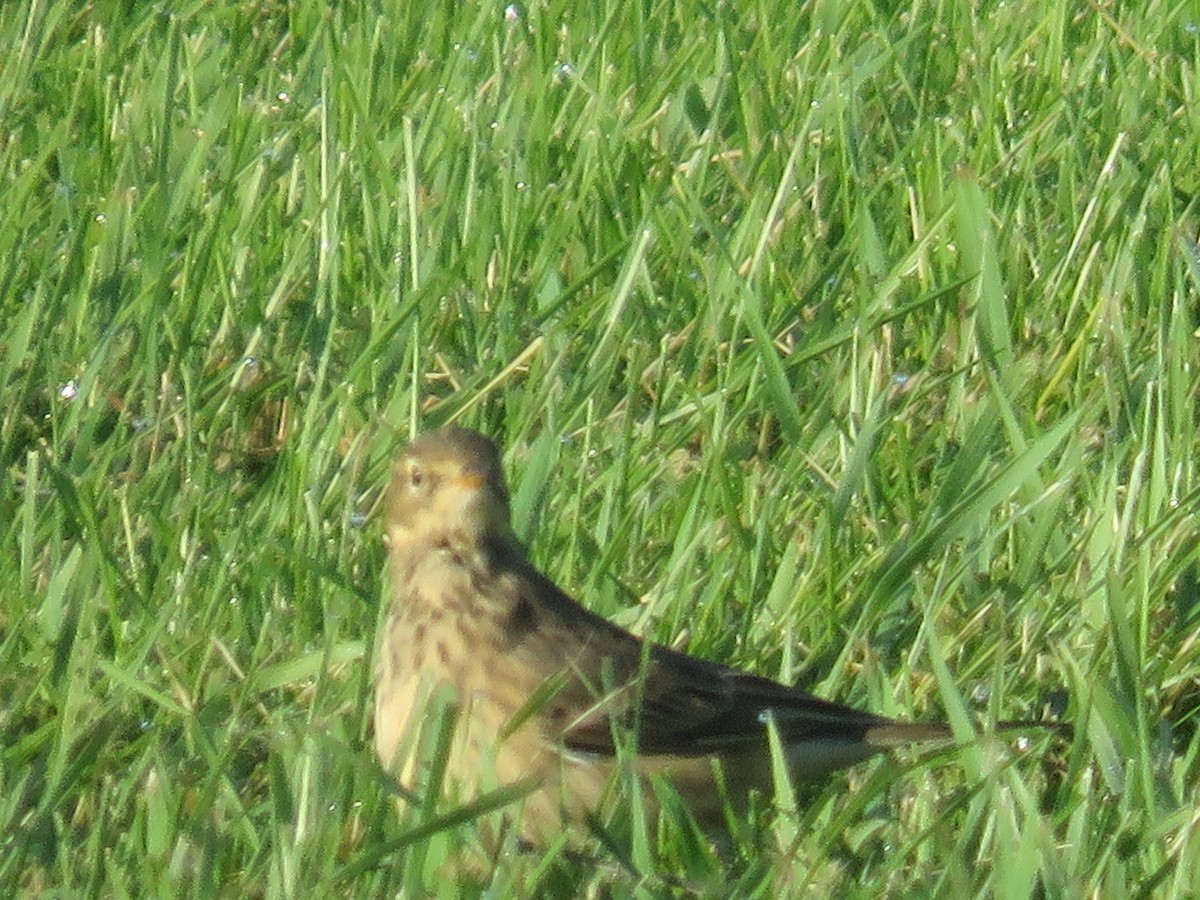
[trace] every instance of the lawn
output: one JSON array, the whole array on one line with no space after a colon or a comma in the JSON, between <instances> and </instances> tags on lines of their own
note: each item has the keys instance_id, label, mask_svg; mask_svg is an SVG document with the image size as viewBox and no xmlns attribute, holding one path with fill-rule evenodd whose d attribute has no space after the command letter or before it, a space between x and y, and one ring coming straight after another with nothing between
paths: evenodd
<instances>
[{"instance_id":1,"label":"lawn","mask_svg":"<svg viewBox=\"0 0 1200 900\"><path fill-rule=\"evenodd\" d=\"M0 3L0 893L4 896L734 896L1193 897L1200 882L1200 446L1197 441L1200 313L1200 9L1193 3L927 3L682 0L498 3L136 2ZM891 716L950 720L960 735L998 720L1055 717L1074 724L1075 738L987 739L872 761L762 811L716 848L673 814L649 832L525 850L479 836L504 815L499 795L466 806L397 793L371 752L371 648L381 608L379 493L409 436L451 420L484 430L504 446L517 526L537 564L594 610L654 639Z\"/></svg>"}]
</instances>

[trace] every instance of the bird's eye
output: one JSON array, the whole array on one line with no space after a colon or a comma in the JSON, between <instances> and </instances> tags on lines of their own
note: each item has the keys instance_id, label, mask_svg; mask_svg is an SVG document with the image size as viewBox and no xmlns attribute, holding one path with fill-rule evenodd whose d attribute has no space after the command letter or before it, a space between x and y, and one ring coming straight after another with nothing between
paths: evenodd
<instances>
[{"instance_id":1,"label":"bird's eye","mask_svg":"<svg viewBox=\"0 0 1200 900\"><path fill-rule=\"evenodd\" d=\"M410 470L410 483L415 488L420 488L424 482L425 476L422 470L416 466L412 466Z\"/></svg>"}]
</instances>

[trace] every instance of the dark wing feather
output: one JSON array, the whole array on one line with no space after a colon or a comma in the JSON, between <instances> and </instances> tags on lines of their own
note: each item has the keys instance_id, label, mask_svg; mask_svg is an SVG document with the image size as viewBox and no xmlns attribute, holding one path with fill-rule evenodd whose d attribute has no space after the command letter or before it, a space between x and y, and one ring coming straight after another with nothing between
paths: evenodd
<instances>
[{"instance_id":1,"label":"dark wing feather","mask_svg":"<svg viewBox=\"0 0 1200 900\"><path fill-rule=\"evenodd\" d=\"M574 675L552 701L571 710L560 738L570 750L608 755L616 753L615 734L635 734L638 753L701 756L762 745L767 720L772 717L785 740L861 740L871 728L894 724L893 720L829 702L771 680L643 642L577 603L524 559L523 554L506 553L507 562L520 598L534 602L542 616L551 618L556 627L536 630L539 634L565 632L580 637L583 641L562 641L563 646L583 647L582 651L564 662ZM544 654L556 648L544 644L530 651Z\"/></svg>"},{"instance_id":2,"label":"dark wing feather","mask_svg":"<svg viewBox=\"0 0 1200 900\"><path fill-rule=\"evenodd\" d=\"M767 720L772 717L786 741L829 739L861 741L870 728L890 724L891 720L825 701L768 679L682 655L658 646L652 648L642 680L635 683L628 696L641 701L599 711L572 727L564 737L569 748L597 753L614 753L614 725L635 734L639 753L698 756L762 746Z\"/></svg>"}]
</instances>

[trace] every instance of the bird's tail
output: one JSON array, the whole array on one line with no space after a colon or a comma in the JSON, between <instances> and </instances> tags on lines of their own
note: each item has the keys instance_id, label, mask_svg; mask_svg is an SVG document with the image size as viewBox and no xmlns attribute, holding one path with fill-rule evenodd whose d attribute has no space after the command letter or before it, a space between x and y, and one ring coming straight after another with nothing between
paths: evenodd
<instances>
[{"instance_id":1,"label":"bird's tail","mask_svg":"<svg viewBox=\"0 0 1200 900\"><path fill-rule=\"evenodd\" d=\"M954 733L946 723L924 723L888 722L868 728L863 737L869 745L883 749L917 743L954 741ZM1011 720L1000 722L986 729L984 733L1022 731L1052 731L1068 741L1073 735L1072 726L1064 722L1044 721Z\"/></svg>"}]
</instances>

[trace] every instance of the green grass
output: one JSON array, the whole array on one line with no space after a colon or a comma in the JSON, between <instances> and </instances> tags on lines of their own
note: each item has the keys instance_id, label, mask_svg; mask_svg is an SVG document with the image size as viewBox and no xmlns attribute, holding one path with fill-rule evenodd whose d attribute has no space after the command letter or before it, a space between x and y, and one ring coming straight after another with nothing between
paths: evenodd
<instances>
[{"instance_id":1,"label":"green grass","mask_svg":"<svg viewBox=\"0 0 1200 900\"><path fill-rule=\"evenodd\" d=\"M522 3L508 22L502 4L135 3L0 4L0 894L68 897L415 895L662 895L687 889L742 896L1196 896L1200 759L1200 574L1197 367L1200 11L1193 3L1041 4L690 2ZM476 818L497 822L495 795L466 810L418 796L400 805L370 751L370 657L384 556L372 504L407 436L457 417L504 444L519 525L540 565L594 609L654 638L891 715L983 722L1060 713L1077 727L1074 742L1037 741L1025 754L995 744L862 765L757 822L722 856L676 821L580 860L558 846L486 859Z\"/></svg>"}]
</instances>

